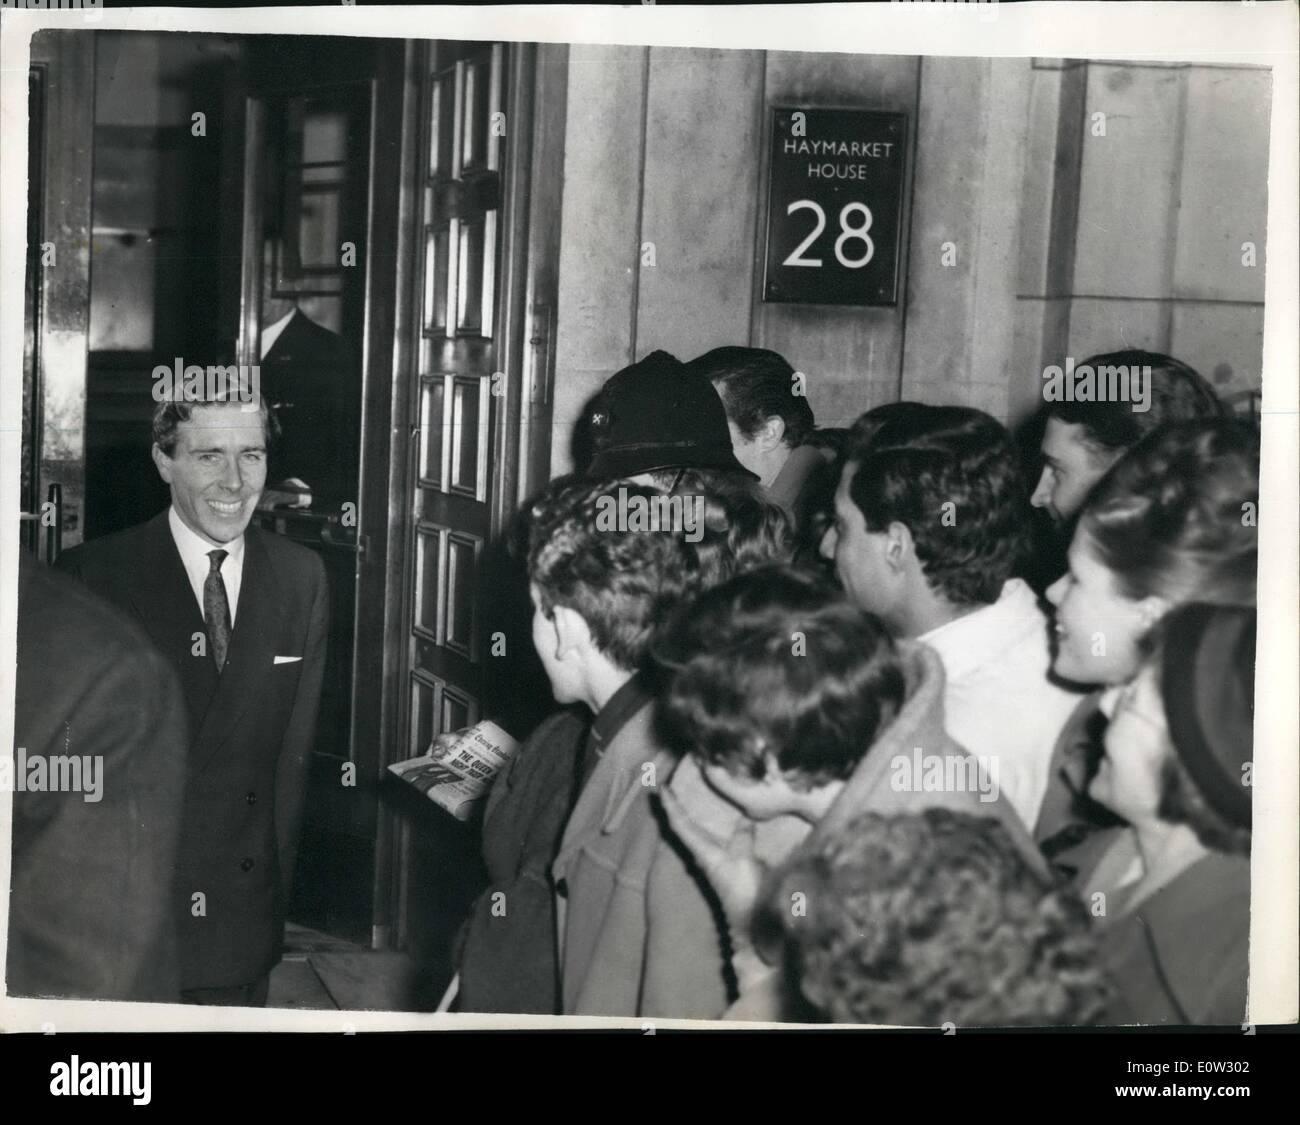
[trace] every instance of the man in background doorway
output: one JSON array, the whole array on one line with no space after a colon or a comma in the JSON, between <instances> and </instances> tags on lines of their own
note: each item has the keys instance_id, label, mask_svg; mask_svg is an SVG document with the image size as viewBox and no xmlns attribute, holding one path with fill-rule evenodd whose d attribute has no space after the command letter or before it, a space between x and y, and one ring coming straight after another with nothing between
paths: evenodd
<instances>
[{"instance_id":1,"label":"man in background doorway","mask_svg":"<svg viewBox=\"0 0 1300 1125\"><path fill-rule=\"evenodd\" d=\"M355 350L344 337L310 318L293 295L286 295L276 288L273 242L268 240L263 269L262 325L259 350L262 384L280 426L280 437L269 465L270 499L318 511L337 511L341 502L356 502L359 475L361 376Z\"/></svg>"}]
</instances>

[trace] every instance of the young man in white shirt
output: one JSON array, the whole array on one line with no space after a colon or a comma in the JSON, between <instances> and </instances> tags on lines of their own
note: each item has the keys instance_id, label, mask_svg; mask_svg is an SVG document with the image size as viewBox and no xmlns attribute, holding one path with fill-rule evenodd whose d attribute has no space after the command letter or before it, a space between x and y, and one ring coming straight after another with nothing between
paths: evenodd
<instances>
[{"instance_id":1,"label":"young man in white shirt","mask_svg":"<svg viewBox=\"0 0 1300 1125\"><path fill-rule=\"evenodd\" d=\"M895 636L923 641L939 652L946 673L944 708L948 733L984 763L1027 826L1033 826L1047 786L1047 772L1055 740L1082 696L1049 681L1050 655L1048 623L1028 585L1012 575L1028 545L1028 512L1025 488L1007 432L994 418L971 408L909 404L906 410L893 412L849 449L835 496L835 523L821 542L822 554L832 559L845 590L858 605L878 615Z\"/></svg>"}]
</instances>

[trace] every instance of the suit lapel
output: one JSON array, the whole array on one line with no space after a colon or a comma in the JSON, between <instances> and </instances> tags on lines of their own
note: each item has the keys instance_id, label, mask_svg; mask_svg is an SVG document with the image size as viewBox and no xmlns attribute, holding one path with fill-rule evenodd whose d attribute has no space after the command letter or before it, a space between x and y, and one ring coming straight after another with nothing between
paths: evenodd
<instances>
[{"instance_id":1,"label":"suit lapel","mask_svg":"<svg viewBox=\"0 0 1300 1125\"><path fill-rule=\"evenodd\" d=\"M219 749L271 673L284 603L278 579L258 529L250 527L246 534L245 558L239 598L226 662L195 742L195 765L198 769Z\"/></svg>"},{"instance_id":2,"label":"suit lapel","mask_svg":"<svg viewBox=\"0 0 1300 1125\"><path fill-rule=\"evenodd\" d=\"M212 657L194 654L195 634L205 634L203 617L176 547L168 522L168 511L164 511L145 525L142 566L131 578L130 597L135 610L157 647L172 663L179 675L189 717L191 733L198 731L216 687L218 677Z\"/></svg>"}]
</instances>

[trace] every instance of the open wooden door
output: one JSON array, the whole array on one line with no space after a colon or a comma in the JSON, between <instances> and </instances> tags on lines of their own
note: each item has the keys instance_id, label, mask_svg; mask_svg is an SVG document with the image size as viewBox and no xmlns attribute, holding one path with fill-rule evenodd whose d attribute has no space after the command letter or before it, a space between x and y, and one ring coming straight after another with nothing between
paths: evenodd
<instances>
[{"instance_id":1,"label":"open wooden door","mask_svg":"<svg viewBox=\"0 0 1300 1125\"><path fill-rule=\"evenodd\" d=\"M553 312L557 264L567 55L565 49L501 43L438 41L411 45L408 51L399 296L391 474L392 547L384 641L386 718L393 761L425 752L434 735L491 717L519 733L550 695L531 673L526 582L506 547L518 500L540 485L535 467L548 464ZM477 841L472 826L459 825L433 807L402 802L383 821L376 901L389 901L374 938L410 949L428 973L429 997L446 982L448 942L476 888Z\"/></svg>"},{"instance_id":2,"label":"open wooden door","mask_svg":"<svg viewBox=\"0 0 1300 1125\"><path fill-rule=\"evenodd\" d=\"M245 200L239 362L266 364L263 335L290 301L342 340L356 365L349 384L360 419L347 489L314 495L310 510L262 513L262 524L320 551L330 572L334 605L329 664L292 919L354 940L365 933L374 948L409 948L426 975L430 1003L446 981L450 938L476 886L477 841L473 832L426 804L402 802L399 786L385 785L386 765L424 751L435 734L491 717L520 733L550 701L529 642L526 582L505 547L512 517L521 499L542 485L547 468L568 49L479 42L375 41L370 53L315 38L250 53L245 145ZM354 253L334 259L324 249L347 244ZM349 450L329 450L342 465ZM295 397L272 386L272 399Z\"/></svg>"}]
</instances>

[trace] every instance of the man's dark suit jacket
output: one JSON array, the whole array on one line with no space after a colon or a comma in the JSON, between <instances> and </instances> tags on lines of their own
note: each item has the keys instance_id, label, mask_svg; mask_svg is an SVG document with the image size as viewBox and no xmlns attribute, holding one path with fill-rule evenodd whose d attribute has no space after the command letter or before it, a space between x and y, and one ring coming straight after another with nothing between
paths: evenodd
<instances>
[{"instance_id":1,"label":"man's dark suit jacket","mask_svg":"<svg viewBox=\"0 0 1300 1125\"><path fill-rule=\"evenodd\" d=\"M247 531L242 581L225 669L219 676L206 648L202 612L186 574L164 512L148 522L68 551L57 564L142 622L156 647L176 669L184 693L192 732L183 820L178 895L183 989L228 987L256 981L278 962L303 810L307 768L315 731L325 657L327 625L327 581L322 561L307 549L251 526Z\"/></svg>"},{"instance_id":2,"label":"man's dark suit jacket","mask_svg":"<svg viewBox=\"0 0 1300 1125\"><path fill-rule=\"evenodd\" d=\"M271 454L271 481L294 477L304 480L313 492L313 508L319 510L341 501L355 501L359 474L361 375L355 352L342 337L297 312L290 320L259 365L263 393L274 406L283 434Z\"/></svg>"},{"instance_id":3,"label":"man's dark suit jacket","mask_svg":"<svg viewBox=\"0 0 1300 1125\"><path fill-rule=\"evenodd\" d=\"M83 792L14 791L7 990L15 995L167 1002L180 1000L180 966L174 891L189 732L176 674L137 624L76 582L53 573L24 555L20 561L14 746L45 760L66 756L101 758L99 801L86 801Z\"/></svg>"}]
</instances>

